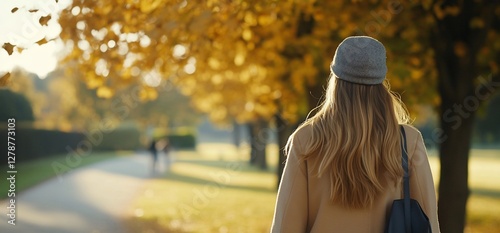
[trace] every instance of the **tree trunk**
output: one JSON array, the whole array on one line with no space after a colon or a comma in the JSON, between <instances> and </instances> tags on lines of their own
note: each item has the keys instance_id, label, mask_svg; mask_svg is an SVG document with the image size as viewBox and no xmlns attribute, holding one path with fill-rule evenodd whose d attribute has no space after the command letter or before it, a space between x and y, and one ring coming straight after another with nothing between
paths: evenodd
<instances>
[{"instance_id":1,"label":"tree trunk","mask_svg":"<svg viewBox=\"0 0 500 233\"><path fill-rule=\"evenodd\" d=\"M468 185L468 168L469 156L476 112L481 102L493 95L497 90L500 85L500 77L494 75L488 83L483 83L479 85L473 85L473 81L475 77L474 61L473 63L466 65L460 62L460 66L449 66L456 68L447 72L454 75L446 78L443 70L438 71L441 76L439 91L442 102L440 109L440 124L442 131L438 136L437 141L440 145L440 160L441 166L439 188L438 214L442 233L452 233L463 232L466 222L466 204L470 193ZM448 90L447 85L451 85L455 87ZM444 80L452 81L446 85ZM445 63L443 58L440 63ZM464 59L454 59L460 61ZM455 77L453 80L449 77Z\"/></svg>"},{"instance_id":2,"label":"tree trunk","mask_svg":"<svg viewBox=\"0 0 500 233\"><path fill-rule=\"evenodd\" d=\"M253 139L257 136L255 136L254 131L257 131L253 128L255 128L254 124L256 124L252 122L247 124L249 134L250 142L250 153L249 164L251 165L255 165L256 161L256 149L253 149L257 147L256 144L256 140Z\"/></svg>"},{"instance_id":3,"label":"tree trunk","mask_svg":"<svg viewBox=\"0 0 500 233\"><path fill-rule=\"evenodd\" d=\"M491 26L495 8L492 2L486 1L479 4L472 0L464 0L459 4L455 1L450 0L441 2L433 7L444 8L451 6L457 6L461 8L459 14L442 16L437 16L433 10L436 25L431 34L431 44L434 50L435 61L439 77L438 91L441 98L440 115L440 125L442 130L437 141L440 145L440 158L441 166L439 188L438 214L442 233L456 233L463 232L466 221L466 205L469 194L468 179L468 164L475 113L484 97L485 92L480 90L486 86L474 85L479 73L476 59L479 51L484 45L487 33ZM485 22L484 27L471 28L471 23L474 18L479 18Z\"/></svg>"},{"instance_id":4,"label":"tree trunk","mask_svg":"<svg viewBox=\"0 0 500 233\"><path fill-rule=\"evenodd\" d=\"M468 181L468 162L475 112L479 106L479 100L474 94L474 85L473 81L476 76L474 54L458 57L453 49L456 43L461 43L461 41L449 40L442 39L441 41L436 41L436 46L440 48L436 50L436 62L440 76L439 83L439 93L442 102L440 108L440 124L442 132L438 140L440 147L440 155L441 169L440 173L438 213L441 226L442 233L454 233L463 232L466 219L466 205L469 194Z\"/></svg>"},{"instance_id":5,"label":"tree trunk","mask_svg":"<svg viewBox=\"0 0 500 233\"><path fill-rule=\"evenodd\" d=\"M446 41L443 39L435 46L443 46L436 50L436 63L440 77L439 82L439 94L441 98L440 115L440 124L442 132L438 140L440 147L439 153L441 165L441 169L439 185L439 201L438 206L440 225L443 233L452 233L463 232L466 218L466 210L467 200L469 196L468 177L468 171L469 155L474 118L475 112L479 106L479 100L474 95L474 85L473 81L476 76L474 55L469 55L466 57L457 57L453 49L454 45L458 41Z\"/></svg>"},{"instance_id":6,"label":"tree trunk","mask_svg":"<svg viewBox=\"0 0 500 233\"><path fill-rule=\"evenodd\" d=\"M443 130L443 137L444 141L440 144L440 158L441 166L439 188L439 196L438 213L442 231L444 233L450 233L463 232L466 221L466 204L469 196L468 179L468 163L471 138L474 120L474 111L467 113L468 117L461 120L460 126L453 128L458 125L457 121L450 121L450 119L445 117L441 118L441 126ZM444 99L440 111L445 112L457 105L451 101ZM459 117L458 114L453 117Z\"/></svg>"},{"instance_id":7,"label":"tree trunk","mask_svg":"<svg viewBox=\"0 0 500 233\"><path fill-rule=\"evenodd\" d=\"M240 148L241 140L241 131L240 126L235 120L233 123L233 142L237 150L238 149Z\"/></svg>"},{"instance_id":8,"label":"tree trunk","mask_svg":"<svg viewBox=\"0 0 500 233\"><path fill-rule=\"evenodd\" d=\"M253 132L253 128L252 124L254 123L249 122L251 123L247 123L248 133L250 137L250 160L249 158L248 162L250 165L254 165L255 164L255 160L256 156L255 155L255 151L254 149L255 147L253 139L255 138L255 136Z\"/></svg>"},{"instance_id":9,"label":"tree trunk","mask_svg":"<svg viewBox=\"0 0 500 233\"><path fill-rule=\"evenodd\" d=\"M271 131L266 121L262 119L255 120L257 121L249 123L249 129L250 135L251 149L250 164L258 166L259 168L263 170L267 169L267 162L266 157L267 159L266 150L267 142Z\"/></svg>"}]
</instances>

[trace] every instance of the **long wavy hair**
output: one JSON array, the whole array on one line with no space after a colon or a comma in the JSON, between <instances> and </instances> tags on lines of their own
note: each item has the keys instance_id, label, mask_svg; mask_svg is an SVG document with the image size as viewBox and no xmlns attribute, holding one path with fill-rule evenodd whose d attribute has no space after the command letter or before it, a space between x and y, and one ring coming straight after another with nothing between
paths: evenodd
<instances>
[{"instance_id":1,"label":"long wavy hair","mask_svg":"<svg viewBox=\"0 0 500 233\"><path fill-rule=\"evenodd\" d=\"M303 160L314 157L320 156L312 160L315 173L319 177L328 176L331 182L330 193L330 200L345 207L358 209L371 206L379 194L391 183L400 181L403 174L401 163L401 137L399 124L409 124L409 115L404 105L397 94L391 91L387 80L383 84L371 85L364 85L348 82L331 75L323 103L318 108L316 113L305 121L295 132L304 127L312 127L311 139L304 143L305 153ZM292 140L288 140L286 149L288 153L291 148Z\"/></svg>"}]
</instances>

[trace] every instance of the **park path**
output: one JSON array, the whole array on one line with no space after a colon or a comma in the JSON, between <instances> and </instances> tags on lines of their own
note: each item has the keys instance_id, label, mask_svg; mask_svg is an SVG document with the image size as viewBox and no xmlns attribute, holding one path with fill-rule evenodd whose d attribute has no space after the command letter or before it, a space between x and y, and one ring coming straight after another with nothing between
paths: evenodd
<instances>
[{"instance_id":1,"label":"park path","mask_svg":"<svg viewBox=\"0 0 500 233\"><path fill-rule=\"evenodd\" d=\"M17 217L15 227L7 223L8 217L4 214L8 203L4 201L0 203L3 210L0 219L0 233L117 233L126 232L120 219L126 216L134 198L138 193L147 179L151 177L151 157L146 153L140 153L132 156L115 158L81 168L65 174L61 180L54 178L25 191L17 194Z\"/></svg>"}]
</instances>

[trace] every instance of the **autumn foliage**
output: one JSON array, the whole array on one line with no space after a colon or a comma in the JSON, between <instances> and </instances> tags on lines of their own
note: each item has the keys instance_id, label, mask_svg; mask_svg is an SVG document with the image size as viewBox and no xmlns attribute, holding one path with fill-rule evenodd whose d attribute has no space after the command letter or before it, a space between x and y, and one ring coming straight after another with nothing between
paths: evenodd
<instances>
[{"instance_id":1,"label":"autumn foliage","mask_svg":"<svg viewBox=\"0 0 500 233\"><path fill-rule=\"evenodd\" d=\"M59 21L64 29L60 35L67 45L75 49L66 57L66 61L77 61L74 72L85 72L83 76L89 88L96 88L99 96L106 98L112 96L117 89L127 85L140 85L144 87L143 100L151 99L156 96L154 86L158 79L171 79L183 89L184 93L191 96L194 104L199 110L209 113L214 120L225 121L234 118L243 122L258 118L269 118L278 112L288 120L294 121L308 112L321 96L321 87L329 76L329 65L336 47L343 38L356 34L366 34L377 38L388 45L389 79L394 89L407 91L403 97L410 102L422 101L439 105L439 98L432 94L437 79L427 32L434 22L433 14L418 14L433 11L437 17L444 17L448 14L456 14L458 7L440 8L430 4L415 2L380 1L376 3L356 1L282 1L278 2L268 1L117 1L74 1L73 5L62 13ZM495 51L484 49L482 57L492 56ZM483 20L479 18L474 20L474 27L481 27ZM490 36L492 42L499 37L494 31ZM457 44L457 54L462 48Z\"/></svg>"}]
</instances>

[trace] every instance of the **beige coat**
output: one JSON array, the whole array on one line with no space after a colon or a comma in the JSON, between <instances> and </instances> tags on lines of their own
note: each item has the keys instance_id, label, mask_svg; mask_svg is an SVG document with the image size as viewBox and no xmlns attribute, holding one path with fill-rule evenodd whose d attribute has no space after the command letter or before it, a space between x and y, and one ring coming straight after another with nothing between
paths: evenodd
<instances>
[{"instance_id":1,"label":"beige coat","mask_svg":"<svg viewBox=\"0 0 500 233\"><path fill-rule=\"evenodd\" d=\"M389 187L387 191L379 196L373 207L365 209L347 209L330 203L330 182L327 176L318 177L313 175L310 159L300 162L298 157L303 156L303 143L310 138L311 132L310 127L305 127L295 134L291 151L287 159L279 190L271 232L296 233L303 233L307 232L316 233L383 233L387 217L394 199L402 199L402 183L397 187ZM405 125L410 171L410 197L417 200L430 220L433 233L439 233L437 214L436 193L424 143L420 132L413 127Z\"/></svg>"}]
</instances>

